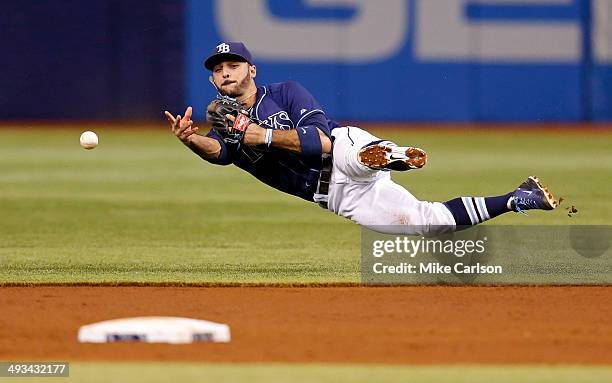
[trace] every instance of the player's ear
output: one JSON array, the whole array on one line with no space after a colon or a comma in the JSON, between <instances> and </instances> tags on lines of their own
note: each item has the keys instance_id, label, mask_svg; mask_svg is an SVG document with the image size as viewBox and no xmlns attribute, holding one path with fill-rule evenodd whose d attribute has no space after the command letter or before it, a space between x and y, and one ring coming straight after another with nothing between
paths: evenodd
<instances>
[{"instance_id":1,"label":"player's ear","mask_svg":"<svg viewBox=\"0 0 612 383\"><path fill-rule=\"evenodd\" d=\"M256 66L254 65L250 65L249 67L249 71L252 78L255 78L256 76Z\"/></svg>"}]
</instances>

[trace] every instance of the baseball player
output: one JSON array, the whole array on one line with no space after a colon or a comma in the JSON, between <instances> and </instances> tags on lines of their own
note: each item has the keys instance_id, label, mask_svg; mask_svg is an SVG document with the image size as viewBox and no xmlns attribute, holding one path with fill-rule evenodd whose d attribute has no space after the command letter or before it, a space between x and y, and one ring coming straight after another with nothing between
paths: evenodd
<instances>
[{"instance_id":1,"label":"baseball player","mask_svg":"<svg viewBox=\"0 0 612 383\"><path fill-rule=\"evenodd\" d=\"M423 167L427 161L427 153L420 148L400 146L390 141L383 140L357 127L341 126L329 119L314 97L301 85L292 81L256 86L255 80L257 71L250 53L242 42L221 42L203 64L211 73L210 79L220 95L208 106L207 119L213 127L206 136L199 135L192 119L192 106L188 107L184 116L175 116L165 111L173 132L184 144L203 159L217 165L236 165L271 187L318 204L322 207L373 230L391 234L434 235L475 225L507 212L520 212L531 209L552 210L559 205L548 189L542 186L536 177L531 176L513 191L499 196L485 197L461 197L442 202L421 201L391 179L391 171L406 171Z\"/></svg>"}]
</instances>

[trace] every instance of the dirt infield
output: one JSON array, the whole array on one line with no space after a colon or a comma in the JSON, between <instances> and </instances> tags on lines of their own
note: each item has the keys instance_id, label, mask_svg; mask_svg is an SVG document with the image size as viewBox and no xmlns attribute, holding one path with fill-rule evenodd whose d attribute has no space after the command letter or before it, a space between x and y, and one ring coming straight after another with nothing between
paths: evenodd
<instances>
[{"instance_id":1,"label":"dirt infield","mask_svg":"<svg viewBox=\"0 0 612 383\"><path fill-rule=\"evenodd\" d=\"M82 287L0 287L0 360L167 360L269 362L359 362L412 363L612 363L612 287L263 287ZM141 315L183 316L229 323L232 333L232 342L228 344L158 345L140 344L79 344L76 339L79 325L108 319Z\"/></svg>"}]
</instances>

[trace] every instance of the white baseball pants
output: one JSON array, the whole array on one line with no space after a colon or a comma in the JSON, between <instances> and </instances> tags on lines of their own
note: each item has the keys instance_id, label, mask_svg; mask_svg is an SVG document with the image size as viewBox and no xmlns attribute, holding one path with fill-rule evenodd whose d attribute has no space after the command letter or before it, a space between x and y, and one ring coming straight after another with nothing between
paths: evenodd
<instances>
[{"instance_id":1,"label":"white baseball pants","mask_svg":"<svg viewBox=\"0 0 612 383\"><path fill-rule=\"evenodd\" d=\"M428 236L454 230L456 225L452 214L442 203L421 201L414 197L408 190L392 181L390 172L371 169L358 161L358 152L363 146L380 139L357 127L341 127L331 131L334 139L332 176L327 197L328 209L363 226L375 231L391 234L423 235Z\"/></svg>"}]
</instances>

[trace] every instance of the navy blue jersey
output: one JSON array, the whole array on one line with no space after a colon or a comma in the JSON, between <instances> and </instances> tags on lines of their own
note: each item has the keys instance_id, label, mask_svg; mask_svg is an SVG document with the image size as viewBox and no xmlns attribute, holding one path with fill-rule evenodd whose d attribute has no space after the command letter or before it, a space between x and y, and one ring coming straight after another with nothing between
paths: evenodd
<instances>
[{"instance_id":1,"label":"navy blue jersey","mask_svg":"<svg viewBox=\"0 0 612 383\"><path fill-rule=\"evenodd\" d=\"M320 158L307 158L301 154L273 148L267 149L261 149L250 147L246 145L225 143L215 131L211 130L207 136L215 139L221 144L221 152L218 159L208 161L215 164L224 165L234 164L268 185L284 192L312 201L317 185L321 163ZM282 130L297 129L306 126L315 126L331 139L331 130L339 126L336 122L328 120L317 101L306 89L296 82L275 83L258 87L256 101L250 112L262 127Z\"/></svg>"}]
</instances>

